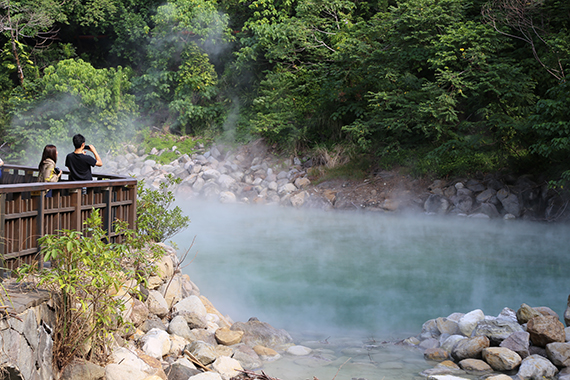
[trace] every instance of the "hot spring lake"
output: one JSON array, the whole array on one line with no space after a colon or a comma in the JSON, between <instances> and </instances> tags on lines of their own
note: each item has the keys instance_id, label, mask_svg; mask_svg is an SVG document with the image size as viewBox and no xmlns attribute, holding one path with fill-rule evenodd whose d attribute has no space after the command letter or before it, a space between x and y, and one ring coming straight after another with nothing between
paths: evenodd
<instances>
[{"instance_id":1,"label":"hot spring lake","mask_svg":"<svg viewBox=\"0 0 570 380\"><path fill-rule=\"evenodd\" d=\"M373 342L402 339L419 334L423 323L430 319L481 309L487 315L497 315L505 306L517 310L523 302L533 306L548 306L562 316L570 290L568 272L570 265L570 226L566 224L547 224L518 221L488 220L420 215L406 216L381 213L302 210L285 207L211 203L195 200L178 204L191 219L190 227L174 237L180 253L187 251L195 237L183 270L222 314L227 314L235 321L247 321L251 316L288 331L299 345L304 340L324 340L332 342L354 340ZM337 380L354 378L414 378L421 369L432 367L414 353L409 353L409 365L384 372L349 364L338 372ZM282 360L263 368L267 374L285 380L317 377L321 380L331 380L339 368L303 368Z\"/></svg>"}]
</instances>

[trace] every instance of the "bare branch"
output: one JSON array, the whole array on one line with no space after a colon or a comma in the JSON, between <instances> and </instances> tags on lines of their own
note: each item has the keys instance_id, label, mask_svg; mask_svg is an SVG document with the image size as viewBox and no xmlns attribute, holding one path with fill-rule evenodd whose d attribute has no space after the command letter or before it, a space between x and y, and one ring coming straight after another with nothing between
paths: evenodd
<instances>
[{"instance_id":1,"label":"bare branch","mask_svg":"<svg viewBox=\"0 0 570 380\"><path fill-rule=\"evenodd\" d=\"M486 4L482 9L482 15L493 28L497 32L508 37L520 40L530 45L534 57L537 61L547 72L558 80L564 80L565 74L560 58L544 37L548 32L536 26L534 22L534 16L539 15L540 7L543 3L543 0L495 0ZM549 50L552 54L557 63L558 68L552 67L545 63L539 55L537 47L535 42L535 38ZM519 33L517 34L507 33L499 27L501 25L506 26Z\"/></svg>"}]
</instances>

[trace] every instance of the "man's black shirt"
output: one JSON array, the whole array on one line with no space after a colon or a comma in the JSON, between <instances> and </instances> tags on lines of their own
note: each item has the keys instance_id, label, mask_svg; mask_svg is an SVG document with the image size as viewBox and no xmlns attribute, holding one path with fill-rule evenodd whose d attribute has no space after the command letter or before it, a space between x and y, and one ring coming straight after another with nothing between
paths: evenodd
<instances>
[{"instance_id":1,"label":"man's black shirt","mask_svg":"<svg viewBox=\"0 0 570 380\"><path fill-rule=\"evenodd\" d=\"M93 156L86 154L79 154L72 152L67 155L65 163L66 167L68 167L70 172L69 177L69 181L91 181L92 179L91 167L96 166L97 160Z\"/></svg>"}]
</instances>

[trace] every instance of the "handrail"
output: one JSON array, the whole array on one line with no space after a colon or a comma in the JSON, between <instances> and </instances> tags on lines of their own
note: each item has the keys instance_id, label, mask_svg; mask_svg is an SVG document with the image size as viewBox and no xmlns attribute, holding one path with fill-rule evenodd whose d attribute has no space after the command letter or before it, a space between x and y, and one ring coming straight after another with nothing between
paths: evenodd
<instances>
[{"instance_id":1,"label":"handrail","mask_svg":"<svg viewBox=\"0 0 570 380\"><path fill-rule=\"evenodd\" d=\"M41 264L41 258L38 254L40 248L37 241L42 236L55 233L59 230L66 229L79 231L83 229L83 223L90 215L93 209L99 209L103 220L103 229L107 231L107 240L121 242L125 236L113 232L112 223L117 220L126 221L129 228L134 229L136 220L136 205L137 183L136 179L107 174L93 173L94 181L67 181L69 172L64 169L60 183L37 182L38 168L6 164L0 168L2 175L0 182L0 257L5 261L3 266L12 269L18 266L21 261L29 263L37 261Z\"/></svg>"}]
</instances>

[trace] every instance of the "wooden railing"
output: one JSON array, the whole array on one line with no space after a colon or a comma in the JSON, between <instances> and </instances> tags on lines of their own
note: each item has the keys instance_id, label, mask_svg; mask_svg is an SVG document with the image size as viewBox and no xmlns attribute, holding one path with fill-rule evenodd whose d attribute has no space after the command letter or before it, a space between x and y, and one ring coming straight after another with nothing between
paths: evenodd
<instances>
[{"instance_id":1,"label":"wooden railing","mask_svg":"<svg viewBox=\"0 0 570 380\"><path fill-rule=\"evenodd\" d=\"M137 181L131 178L93 173L94 181L67 181L68 172L64 171L59 183L37 183L38 168L12 165L5 165L0 168L2 175L0 182L0 257L3 261L3 268L13 269L22 262L31 263L37 262L41 265L42 259L39 253L38 239L47 234L53 234L62 229L81 231L85 220L91 215L93 209L100 210L104 228L107 232L107 239L112 242L122 242L123 236L115 233L112 225L115 220L127 221L129 228L134 228L136 220L136 207Z\"/></svg>"}]
</instances>

